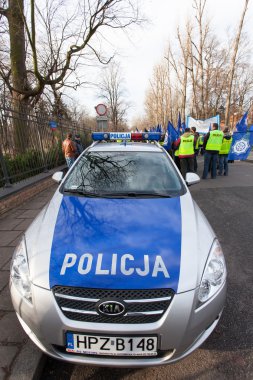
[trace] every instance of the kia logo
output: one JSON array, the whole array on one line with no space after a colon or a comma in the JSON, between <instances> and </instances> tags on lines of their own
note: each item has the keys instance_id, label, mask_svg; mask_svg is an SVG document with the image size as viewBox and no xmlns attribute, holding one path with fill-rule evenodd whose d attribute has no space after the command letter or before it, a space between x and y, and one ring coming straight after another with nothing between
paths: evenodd
<instances>
[{"instance_id":1,"label":"kia logo","mask_svg":"<svg viewBox=\"0 0 253 380\"><path fill-rule=\"evenodd\" d=\"M97 307L98 310L101 314L109 316L118 316L124 314L126 310L124 304L120 302L116 301L105 301L98 304Z\"/></svg>"}]
</instances>

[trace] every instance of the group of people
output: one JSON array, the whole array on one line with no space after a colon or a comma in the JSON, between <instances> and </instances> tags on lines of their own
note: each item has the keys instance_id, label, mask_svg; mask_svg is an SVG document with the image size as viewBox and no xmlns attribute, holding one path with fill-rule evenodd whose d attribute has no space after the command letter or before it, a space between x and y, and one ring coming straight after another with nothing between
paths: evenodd
<instances>
[{"instance_id":1,"label":"group of people","mask_svg":"<svg viewBox=\"0 0 253 380\"><path fill-rule=\"evenodd\" d=\"M62 151L64 155L68 168L70 168L76 159L82 152L84 150L83 146L81 142L80 135L78 134L75 135L74 140L72 140L72 133L68 133L66 139L63 141L62 146Z\"/></svg>"},{"instance_id":2,"label":"group of people","mask_svg":"<svg viewBox=\"0 0 253 380\"><path fill-rule=\"evenodd\" d=\"M197 132L195 127L190 128L186 128L184 133L173 143L174 159L176 164L180 170L184 179L186 178L186 172L197 172L197 157L201 149L204 156L204 168L202 176L202 179L207 179L208 173L211 172L211 178L215 180L217 173L217 167L218 169L218 175L228 175L228 156L232 141L232 137L227 127L222 131L218 129L218 123L213 123L209 132L204 136L202 136Z\"/></svg>"},{"instance_id":3,"label":"group of people","mask_svg":"<svg viewBox=\"0 0 253 380\"><path fill-rule=\"evenodd\" d=\"M232 137L227 127L222 131L218 129L218 123L213 123L209 132L205 136L201 135L197 132L195 127L185 129L184 133L173 143L172 149L175 162L181 172L184 179L186 179L186 172L197 172L198 165L197 162L197 157L199 153L204 154L204 168L202 176L202 179L207 179L208 174L210 171L212 180L216 178L218 167L218 175L228 176L228 156L232 141ZM70 168L77 157L81 154L84 149L79 134L75 135L74 140L72 140L72 134L68 133L66 138L62 144L62 149L68 168Z\"/></svg>"}]
</instances>

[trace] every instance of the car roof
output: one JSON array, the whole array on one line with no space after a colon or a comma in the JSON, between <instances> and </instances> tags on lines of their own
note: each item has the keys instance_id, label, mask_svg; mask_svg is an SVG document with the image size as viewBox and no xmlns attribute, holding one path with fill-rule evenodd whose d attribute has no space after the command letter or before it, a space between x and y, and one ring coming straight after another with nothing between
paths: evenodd
<instances>
[{"instance_id":1,"label":"car roof","mask_svg":"<svg viewBox=\"0 0 253 380\"><path fill-rule=\"evenodd\" d=\"M90 148L87 149L91 152L114 151L124 152L129 151L155 152L161 152L164 150L160 146L153 143L130 142L122 143L116 142L112 143L102 142L101 142L93 144Z\"/></svg>"}]
</instances>

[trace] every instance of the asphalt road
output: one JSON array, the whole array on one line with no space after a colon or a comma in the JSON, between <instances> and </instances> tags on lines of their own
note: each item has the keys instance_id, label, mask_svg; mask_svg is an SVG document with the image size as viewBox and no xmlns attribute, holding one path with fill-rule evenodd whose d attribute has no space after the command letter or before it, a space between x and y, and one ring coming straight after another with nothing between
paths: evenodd
<instances>
[{"instance_id":1,"label":"asphalt road","mask_svg":"<svg viewBox=\"0 0 253 380\"><path fill-rule=\"evenodd\" d=\"M253 379L253 303L252 299L253 279L253 163L236 162L229 166L230 172L228 177L219 177L215 180L208 179L190 188L192 193L193 197L205 214L213 227L222 245L226 259L228 271L228 291L226 305L221 319L216 329L202 346L187 358L173 365L158 367L138 369L124 369L100 368L70 365L48 358L40 380L99 380L110 379L138 380L142 379L153 380L157 379L196 380Z\"/></svg>"}]
</instances>

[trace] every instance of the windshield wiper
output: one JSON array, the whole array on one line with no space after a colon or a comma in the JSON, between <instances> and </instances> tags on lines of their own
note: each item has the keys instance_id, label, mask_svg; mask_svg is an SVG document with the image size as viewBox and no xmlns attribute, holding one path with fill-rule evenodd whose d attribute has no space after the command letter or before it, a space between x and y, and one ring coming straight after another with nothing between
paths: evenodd
<instances>
[{"instance_id":1,"label":"windshield wiper","mask_svg":"<svg viewBox=\"0 0 253 380\"><path fill-rule=\"evenodd\" d=\"M172 197L168 194L156 192L145 193L144 191L144 193L140 193L136 192L136 196L138 197L139 196L156 197L166 198L170 198Z\"/></svg>"},{"instance_id":2,"label":"windshield wiper","mask_svg":"<svg viewBox=\"0 0 253 380\"><path fill-rule=\"evenodd\" d=\"M106 198L107 197L112 198L116 198L120 197L125 198L133 198L140 197L155 198L153 197L162 198L171 198L171 195L163 193L153 192L105 192L107 193L99 192L98 193L92 192L86 192L79 189L64 189L64 192L72 194L76 194L81 195L85 197L102 197Z\"/></svg>"},{"instance_id":3,"label":"windshield wiper","mask_svg":"<svg viewBox=\"0 0 253 380\"><path fill-rule=\"evenodd\" d=\"M171 196L167 194L154 192L155 193L151 192L117 192L113 193L106 193L106 195L113 197L122 197L126 198L135 197L146 197L150 198L154 197L171 198Z\"/></svg>"},{"instance_id":4,"label":"windshield wiper","mask_svg":"<svg viewBox=\"0 0 253 380\"><path fill-rule=\"evenodd\" d=\"M70 189L64 188L63 191L69 193L78 194L83 195L85 193L81 190L75 189Z\"/></svg>"},{"instance_id":5,"label":"windshield wiper","mask_svg":"<svg viewBox=\"0 0 253 380\"><path fill-rule=\"evenodd\" d=\"M111 194L108 195L107 193L102 193L90 192L86 192L82 190L76 189L64 189L65 194L66 193L75 194L81 195L85 197L111 197Z\"/></svg>"}]
</instances>

